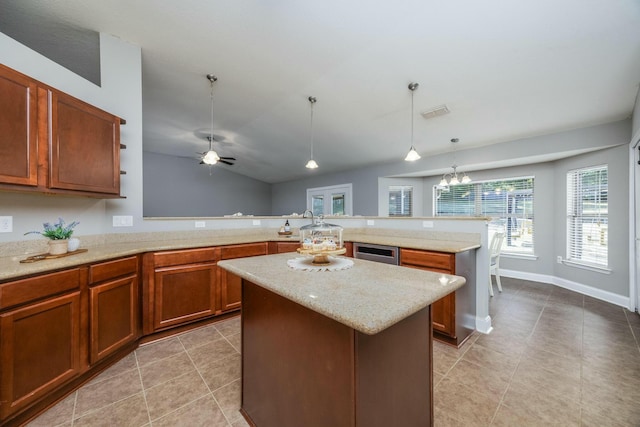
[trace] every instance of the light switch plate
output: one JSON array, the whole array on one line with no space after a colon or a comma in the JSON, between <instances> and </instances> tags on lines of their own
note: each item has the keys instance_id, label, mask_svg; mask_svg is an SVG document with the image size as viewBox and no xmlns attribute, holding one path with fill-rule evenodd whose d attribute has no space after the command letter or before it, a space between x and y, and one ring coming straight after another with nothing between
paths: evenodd
<instances>
[{"instance_id":1,"label":"light switch plate","mask_svg":"<svg viewBox=\"0 0 640 427\"><path fill-rule=\"evenodd\" d=\"M113 216L112 220L113 222L112 223L113 227L132 227L133 225L133 217L124 215L125 216Z\"/></svg>"},{"instance_id":2,"label":"light switch plate","mask_svg":"<svg viewBox=\"0 0 640 427\"><path fill-rule=\"evenodd\" d=\"M367 220L367 225L369 226L373 226L375 225L375 221L373 220Z\"/></svg>"},{"instance_id":3,"label":"light switch plate","mask_svg":"<svg viewBox=\"0 0 640 427\"><path fill-rule=\"evenodd\" d=\"M8 233L13 231L13 217L11 216L0 216L0 233Z\"/></svg>"},{"instance_id":4,"label":"light switch plate","mask_svg":"<svg viewBox=\"0 0 640 427\"><path fill-rule=\"evenodd\" d=\"M206 224L205 225L205 221L195 221L195 228L205 228Z\"/></svg>"},{"instance_id":5,"label":"light switch plate","mask_svg":"<svg viewBox=\"0 0 640 427\"><path fill-rule=\"evenodd\" d=\"M433 228L434 226L434 222L432 221L423 221L422 224L424 228Z\"/></svg>"}]
</instances>

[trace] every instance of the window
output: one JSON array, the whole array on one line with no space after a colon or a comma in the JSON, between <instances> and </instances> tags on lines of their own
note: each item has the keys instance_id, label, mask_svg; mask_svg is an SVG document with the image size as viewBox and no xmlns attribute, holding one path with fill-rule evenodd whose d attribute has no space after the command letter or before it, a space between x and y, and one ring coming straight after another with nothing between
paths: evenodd
<instances>
[{"instance_id":1,"label":"window","mask_svg":"<svg viewBox=\"0 0 640 427\"><path fill-rule=\"evenodd\" d=\"M462 184L444 187L434 186L434 216L484 216L492 218L489 228L489 240L494 232L501 231L506 232L502 250L506 253L519 254L534 254L534 177L523 177L486 181L479 181L468 184Z\"/></svg>"},{"instance_id":2,"label":"window","mask_svg":"<svg viewBox=\"0 0 640 427\"><path fill-rule=\"evenodd\" d=\"M599 267L608 267L608 169L605 165L569 171L567 175L567 259L572 262Z\"/></svg>"},{"instance_id":3,"label":"window","mask_svg":"<svg viewBox=\"0 0 640 427\"><path fill-rule=\"evenodd\" d=\"M351 215L352 205L352 184L344 184L333 186L307 189L307 208L311 210L314 216L323 215Z\"/></svg>"},{"instance_id":4,"label":"window","mask_svg":"<svg viewBox=\"0 0 640 427\"><path fill-rule=\"evenodd\" d=\"M411 217L413 214L413 186L389 186L389 217Z\"/></svg>"}]
</instances>

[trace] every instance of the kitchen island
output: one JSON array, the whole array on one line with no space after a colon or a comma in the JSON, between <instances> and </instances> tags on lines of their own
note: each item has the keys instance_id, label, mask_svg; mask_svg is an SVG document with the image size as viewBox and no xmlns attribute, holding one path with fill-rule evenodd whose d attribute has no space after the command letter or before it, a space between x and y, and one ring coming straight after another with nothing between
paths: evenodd
<instances>
[{"instance_id":1,"label":"kitchen island","mask_svg":"<svg viewBox=\"0 0 640 427\"><path fill-rule=\"evenodd\" d=\"M250 424L258 427L317 426L424 426L433 424L432 397L432 345L430 304L464 285L465 278L354 259L354 266L347 270L314 272L294 270L286 264L295 254L280 254L223 261L219 262L220 267L242 278L242 413Z\"/></svg>"}]
</instances>

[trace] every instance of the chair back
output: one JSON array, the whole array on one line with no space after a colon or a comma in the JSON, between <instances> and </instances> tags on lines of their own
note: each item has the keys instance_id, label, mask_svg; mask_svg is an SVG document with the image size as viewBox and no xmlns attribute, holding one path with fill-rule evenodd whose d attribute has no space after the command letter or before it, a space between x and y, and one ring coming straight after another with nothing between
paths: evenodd
<instances>
[{"instance_id":1,"label":"chair back","mask_svg":"<svg viewBox=\"0 0 640 427\"><path fill-rule=\"evenodd\" d=\"M489 248L489 253L491 260L499 256L504 239L506 233L502 232L496 232L493 236Z\"/></svg>"}]
</instances>

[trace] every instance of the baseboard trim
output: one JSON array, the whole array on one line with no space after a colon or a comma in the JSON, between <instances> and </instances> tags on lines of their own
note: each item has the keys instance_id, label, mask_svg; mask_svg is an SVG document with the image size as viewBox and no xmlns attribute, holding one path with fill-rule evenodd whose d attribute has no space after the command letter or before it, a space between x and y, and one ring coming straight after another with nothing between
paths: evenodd
<instances>
[{"instance_id":1,"label":"baseboard trim","mask_svg":"<svg viewBox=\"0 0 640 427\"><path fill-rule=\"evenodd\" d=\"M492 320L490 316L488 316L484 317L486 318L476 317L476 330L484 334L490 334L493 329L492 324Z\"/></svg>"},{"instance_id":2,"label":"baseboard trim","mask_svg":"<svg viewBox=\"0 0 640 427\"><path fill-rule=\"evenodd\" d=\"M631 306L629 297L623 296L599 289L586 285L565 279L560 278L553 276L512 270L500 269L500 276L506 277L539 282L558 286L570 290L607 302L629 309Z\"/></svg>"}]
</instances>

